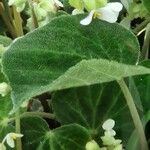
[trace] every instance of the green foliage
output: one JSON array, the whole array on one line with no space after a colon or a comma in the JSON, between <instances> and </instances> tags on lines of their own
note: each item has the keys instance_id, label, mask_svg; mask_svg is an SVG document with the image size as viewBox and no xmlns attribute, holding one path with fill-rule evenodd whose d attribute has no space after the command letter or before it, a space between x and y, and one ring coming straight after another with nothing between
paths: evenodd
<instances>
[{"instance_id":1,"label":"green foliage","mask_svg":"<svg viewBox=\"0 0 150 150\"><path fill-rule=\"evenodd\" d=\"M13 125L7 124L1 124L0 122L0 142L2 142L2 141L7 134L11 132L15 132L15 129ZM7 149L8 150L12 150L12 148L10 148L5 142L5 145Z\"/></svg>"},{"instance_id":2,"label":"green foliage","mask_svg":"<svg viewBox=\"0 0 150 150\"><path fill-rule=\"evenodd\" d=\"M120 80L125 77L138 75L143 74L150 74L150 69L145 67L132 65L127 65L115 62L102 59L92 59L90 60L84 60L79 63L71 68L67 71L61 76L52 83L52 85L50 85L50 89L54 90L58 90L67 88L74 87L85 86L93 84L108 82L116 80Z\"/></svg>"},{"instance_id":3,"label":"green foliage","mask_svg":"<svg viewBox=\"0 0 150 150\"><path fill-rule=\"evenodd\" d=\"M10 98L10 94L7 95L3 97L0 95L0 107L1 105L0 112L0 125L2 121L8 119L9 113L12 108L12 102ZM6 82L6 80L3 74L0 72L0 84L2 82Z\"/></svg>"},{"instance_id":4,"label":"green foliage","mask_svg":"<svg viewBox=\"0 0 150 150\"><path fill-rule=\"evenodd\" d=\"M139 76L134 79L135 81L136 86L140 95L141 100L144 110L143 108L144 113L148 112L150 109L150 98L149 100L150 96L150 75L146 75L142 76ZM146 66L148 68L150 68L150 61L148 60L143 62L142 61L141 65Z\"/></svg>"},{"instance_id":5,"label":"green foliage","mask_svg":"<svg viewBox=\"0 0 150 150\"><path fill-rule=\"evenodd\" d=\"M62 16L52 20L49 24L32 32L21 38L17 40L12 44L4 55L2 62L3 64L3 71L7 76L10 82L13 91L12 94L13 102L16 108L20 105L23 101L28 100L32 97L43 93L52 90L53 81L64 73L71 67L75 65L79 62L84 59L100 58L117 61L121 63L131 64L135 64L139 56L139 46L137 40L134 35L127 30L117 24L110 24L102 21L96 20L90 25L86 27L80 26L80 19L84 17L83 15L79 16ZM59 89L56 86L55 90ZM118 41L116 44L116 40ZM63 89L64 87L60 88Z\"/></svg>"},{"instance_id":6,"label":"green foliage","mask_svg":"<svg viewBox=\"0 0 150 150\"><path fill-rule=\"evenodd\" d=\"M146 9L150 12L150 1L148 0L142 0L144 5L145 5Z\"/></svg>"},{"instance_id":7,"label":"green foliage","mask_svg":"<svg viewBox=\"0 0 150 150\"><path fill-rule=\"evenodd\" d=\"M73 150L85 150L85 146L88 141L90 140L90 136L87 130L83 127L76 124L72 124L64 126L61 127L53 130L49 130L49 128L46 122L43 120L37 117L29 117L27 118L23 118L21 122L21 126L24 136L23 140L25 144L23 146L24 149L43 150L70 150L70 148Z\"/></svg>"},{"instance_id":8,"label":"green foliage","mask_svg":"<svg viewBox=\"0 0 150 150\"><path fill-rule=\"evenodd\" d=\"M70 89L56 92L53 97L53 105L54 111L58 120L63 124L77 123L85 127L90 130L93 135L97 137L101 134L102 136L102 126L103 122L109 118L115 119L116 123L116 127L117 135L120 135L121 139L125 142L129 138L131 134L133 129L133 125L131 117L129 111L119 87L117 83L116 82L112 82L110 83L100 84L96 85Z\"/></svg>"}]
</instances>

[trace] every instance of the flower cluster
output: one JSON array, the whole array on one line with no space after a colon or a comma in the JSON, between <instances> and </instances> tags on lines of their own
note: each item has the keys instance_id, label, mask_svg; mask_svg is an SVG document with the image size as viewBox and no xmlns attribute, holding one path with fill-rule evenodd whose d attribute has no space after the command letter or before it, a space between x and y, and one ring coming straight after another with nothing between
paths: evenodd
<instances>
[{"instance_id":1,"label":"flower cluster","mask_svg":"<svg viewBox=\"0 0 150 150\"><path fill-rule=\"evenodd\" d=\"M103 124L102 127L103 128L105 132L104 131L104 136L101 137L104 147L99 147L99 145L93 140L92 140L88 142L87 142L86 146L86 150L123 150L123 148L121 142L123 142L119 139L115 139L116 132L113 129L113 128L115 125L115 121L111 119L106 120Z\"/></svg>"},{"instance_id":2,"label":"flower cluster","mask_svg":"<svg viewBox=\"0 0 150 150\"><path fill-rule=\"evenodd\" d=\"M93 18L97 18L112 23L116 22L119 15L119 12L122 10L123 6L121 3L117 2L115 2L107 3L107 0L91 0L93 1L87 0L76 0L78 1L69 0L70 5L74 7L76 7L75 8L72 13L74 15L84 13L84 9L86 9L89 13L89 15L84 19L80 21L80 24L85 25L89 25L92 21Z\"/></svg>"},{"instance_id":3,"label":"flower cluster","mask_svg":"<svg viewBox=\"0 0 150 150\"><path fill-rule=\"evenodd\" d=\"M33 7L37 9L38 9L38 11L39 15L41 11L41 15L45 15L45 13L51 11L49 12L54 12L56 11L56 7L63 7L63 4L58 0L37 0L39 1L35 0L31 0L31 3L33 3ZM9 3L9 7L10 6L14 5L16 8L18 12L19 12L23 11L25 7L28 0L9 0L8 5Z\"/></svg>"},{"instance_id":4,"label":"flower cluster","mask_svg":"<svg viewBox=\"0 0 150 150\"><path fill-rule=\"evenodd\" d=\"M123 142L119 139L115 139L116 132L113 130L113 128L115 125L115 121L111 119L109 119L103 123L102 127L105 131L104 134L105 135L101 137L101 138L103 142L103 146L104 145L108 148L106 149L115 150L121 150L123 149L122 146L121 142Z\"/></svg>"},{"instance_id":5,"label":"flower cluster","mask_svg":"<svg viewBox=\"0 0 150 150\"><path fill-rule=\"evenodd\" d=\"M48 22L48 14L51 13L56 13L59 7L63 7L63 4L58 0L29 0L31 1L27 0L9 0L8 4L11 6L13 5L15 6L17 11L20 12L24 10L27 2L29 2L34 11L36 18L38 22L39 26L42 26ZM34 28L31 26L33 26L32 17L31 17L27 20L27 25L30 29ZM29 14L31 16L31 11L30 8L28 12Z\"/></svg>"},{"instance_id":6,"label":"flower cluster","mask_svg":"<svg viewBox=\"0 0 150 150\"><path fill-rule=\"evenodd\" d=\"M4 143L6 142L8 145L9 146L12 148L16 147L15 146L15 140L18 138L20 138L24 136L22 134L12 133L8 133L4 138L2 142L0 144L0 150L6 150L6 147Z\"/></svg>"}]
</instances>

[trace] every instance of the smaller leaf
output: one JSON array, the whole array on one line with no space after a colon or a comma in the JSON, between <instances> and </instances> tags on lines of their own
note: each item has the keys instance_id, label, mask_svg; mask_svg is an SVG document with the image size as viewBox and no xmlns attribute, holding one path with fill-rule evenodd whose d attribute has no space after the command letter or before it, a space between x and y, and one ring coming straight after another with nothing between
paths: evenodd
<instances>
[{"instance_id":1,"label":"smaller leaf","mask_svg":"<svg viewBox=\"0 0 150 150\"><path fill-rule=\"evenodd\" d=\"M44 150L85 150L85 146L88 141L90 140L90 136L87 130L83 127L79 125L75 124L74 124L63 126L53 130L49 130L49 128L46 122L42 119L38 117L26 117L21 120L21 126L23 135L24 133L23 142L23 149Z\"/></svg>"},{"instance_id":2,"label":"smaller leaf","mask_svg":"<svg viewBox=\"0 0 150 150\"><path fill-rule=\"evenodd\" d=\"M55 92L52 98L52 102L54 111L56 117L60 122L63 125L74 123L80 124L81 125L85 127L90 131L91 131L91 135L98 136L103 135L104 130L103 132L102 126L103 122L110 118L114 119L116 123L115 128L116 131L118 136L122 139L123 143L126 143L132 132L133 128L133 124L131 116L125 100L123 95L120 89L118 84L115 82L110 82L112 83L98 84L90 86L81 87L68 89Z\"/></svg>"}]
</instances>

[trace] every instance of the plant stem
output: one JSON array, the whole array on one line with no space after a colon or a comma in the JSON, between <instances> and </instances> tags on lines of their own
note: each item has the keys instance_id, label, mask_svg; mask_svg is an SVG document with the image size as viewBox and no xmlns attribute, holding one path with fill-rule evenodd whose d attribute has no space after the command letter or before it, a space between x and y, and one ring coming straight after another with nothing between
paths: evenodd
<instances>
[{"instance_id":1,"label":"plant stem","mask_svg":"<svg viewBox=\"0 0 150 150\"><path fill-rule=\"evenodd\" d=\"M45 118L51 119L55 119L55 115L50 113L40 112L26 112L22 114L21 117L21 118L29 116L29 117L32 116L39 116Z\"/></svg>"},{"instance_id":2,"label":"plant stem","mask_svg":"<svg viewBox=\"0 0 150 150\"><path fill-rule=\"evenodd\" d=\"M18 37L21 36L23 36L24 32L23 34L22 22L22 19L19 12L16 11L16 7L14 5L13 7L14 21L13 21L16 31Z\"/></svg>"},{"instance_id":3,"label":"plant stem","mask_svg":"<svg viewBox=\"0 0 150 150\"><path fill-rule=\"evenodd\" d=\"M16 129L16 133L20 134L21 133L20 122L20 112L19 109L16 113L15 123ZM17 138L16 141L16 150L22 150L22 145L21 138Z\"/></svg>"},{"instance_id":4,"label":"plant stem","mask_svg":"<svg viewBox=\"0 0 150 150\"><path fill-rule=\"evenodd\" d=\"M28 117L33 116L41 117L51 119L55 119L55 115L50 113L40 112L24 112L24 113L20 115L20 118ZM9 122L11 122L15 120L15 118L11 118L10 117Z\"/></svg>"},{"instance_id":5,"label":"plant stem","mask_svg":"<svg viewBox=\"0 0 150 150\"><path fill-rule=\"evenodd\" d=\"M148 59L148 55L150 43L150 23L149 23L146 28L145 38L144 39L144 43L142 48L141 57L140 59L143 60Z\"/></svg>"},{"instance_id":6,"label":"plant stem","mask_svg":"<svg viewBox=\"0 0 150 150\"><path fill-rule=\"evenodd\" d=\"M147 140L146 139L142 123L141 121L137 110L132 96L124 80L122 79L119 81L117 81L120 86L121 89L123 93L127 103L129 109L134 123L135 127L139 137L141 146L141 150L148 150Z\"/></svg>"},{"instance_id":7,"label":"plant stem","mask_svg":"<svg viewBox=\"0 0 150 150\"><path fill-rule=\"evenodd\" d=\"M137 34L143 29L147 26L148 23L150 23L150 17L147 17L145 21L144 21L134 29L133 30L134 33Z\"/></svg>"},{"instance_id":8,"label":"plant stem","mask_svg":"<svg viewBox=\"0 0 150 150\"><path fill-rule=\"evenodd\" d=\"M15 33L15 28L14 27L11 23L8 16L6 14L5 9L3 3L0 2L0 15L1 15L3 20L9 31L13 38L16 38L17 36L16 31Z\"/></svg>"}]
</instances>

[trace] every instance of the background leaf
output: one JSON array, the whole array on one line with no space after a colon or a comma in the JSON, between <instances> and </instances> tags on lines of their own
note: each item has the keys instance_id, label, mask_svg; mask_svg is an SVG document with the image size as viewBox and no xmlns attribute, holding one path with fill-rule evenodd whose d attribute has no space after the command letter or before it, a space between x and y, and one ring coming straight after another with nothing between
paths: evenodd
<instances>
[{"instance_id":1,"label":"background leaf","mask_svg":"<svg viewBox=\"0 0 150 150\"><path fill-rule=\"evenodd\" d=\"M52 99L54 111L58 120L63 124L77 123L85 127L90 130L94 137L98 136L103 135L103 131L102 126L103 122L110 118L114 119L116 122L115 129L117 132L117 136L122 139L124 143L127 142L132 132L133 128L132 118L131 117L125 100L123 95L122 94L118 85L115 81L110 83L101 84L96 85L77 88L70 89L56 92L53 97Z\"/></svg>"},{"instance_id":2,"label":"background leaf","mask_svg":"<svg viewBox=\"0 0 150 150\"><path fill-rule=\"evenodd\" d=\"M143 3L149 12L150 12L150 1L148 0L143 0Z\"/></svg>"},{"instance_id":3,"label":"background leaf","mask_svg":"<svg viewBox=\"0 0 150 150\"><path fill-rule=\"evenodd\" d=\"M148 112L150 109L150 75L145 75L141 76L138 76L134 78L134 81L139 93L141 100L141 102L143 106L144 113ZM140 65L147 66L145 67L150 68L150 60L145 60L147 61L143 61Z\"/></svg>"},{"instance_id":4,"label":"background leaf","mask_svg":"<svg viewBox=\"0 0 150 150\"><path fill-rule=\"evenodd\" d=\"M87 130L81 126L74 124L63 126L53 130L49 130L47 123L43 120L37 117L26 117L28 118L23 118L21 122L23 134L24 134L23 141L23 148L26 150L26 149L41 150L70 150L71 147L71 150L85 150L85 146L88 141L90 140L90 136Z\"/></svg>"}]
</instances>

